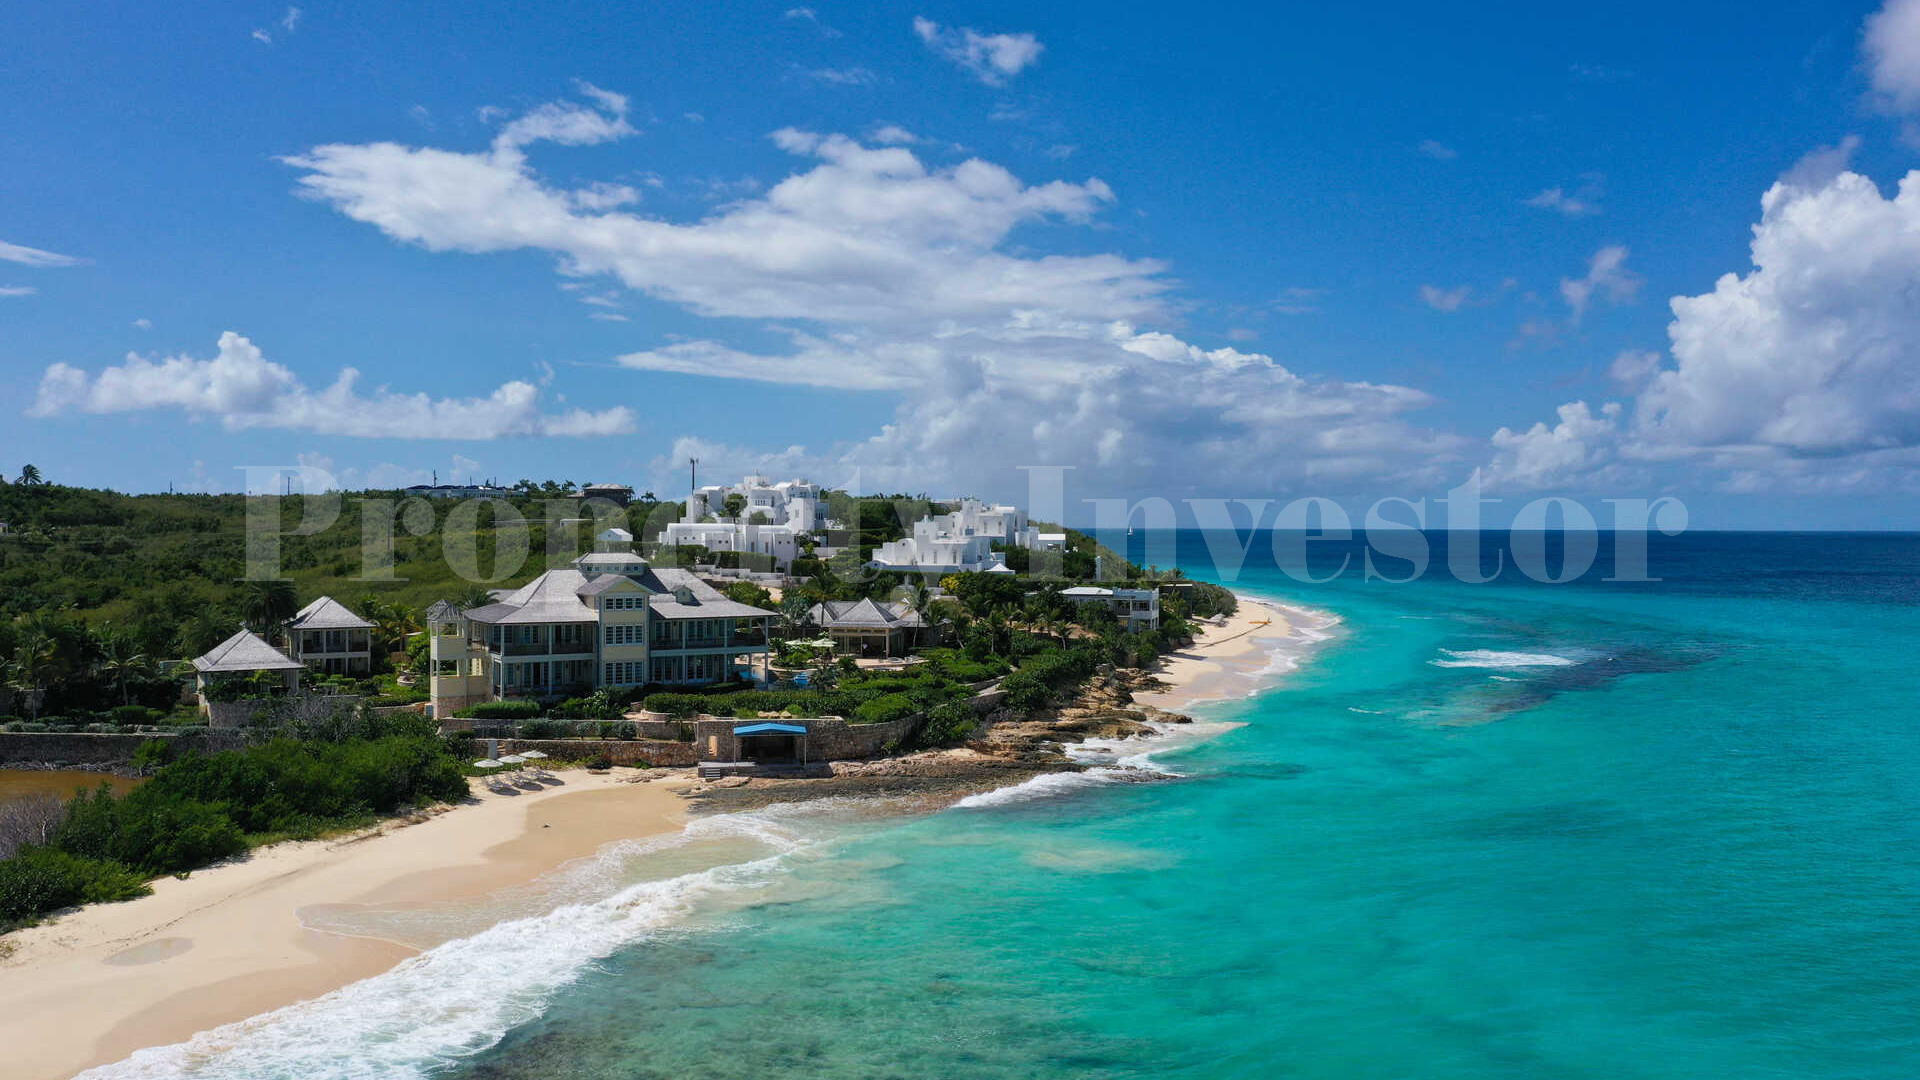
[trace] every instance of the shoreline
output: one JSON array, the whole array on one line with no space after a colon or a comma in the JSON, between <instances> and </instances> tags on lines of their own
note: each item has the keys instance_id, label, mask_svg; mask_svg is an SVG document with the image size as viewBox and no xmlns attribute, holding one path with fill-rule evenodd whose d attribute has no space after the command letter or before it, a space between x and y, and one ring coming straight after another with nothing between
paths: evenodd
<instances>
[{"instance_id":1,"label":"shoreline","mask_svg":"<svg viewBox=\"0 0 1920 1080\"><path fill-rule=\"evenodd\" d=\"M1261 598L1235 590L1239 610L1192 645L1156 661L1150 672L1169 685L1164 690L1141 691L1133 696L1138 704L1178 713L1206 703L1243 699L1265 691L1297 667L1309 652L1331 637L1340 620L1333 613ZM1281 648L1290 642L1295 649Z\"/></svg>"},{"instance_id":2,"label":"shoreline","mask_svg":"<svg viewBox=\"0 0 1920 1080\"><path fill-rule=\"evenodd\" d=\"M948 805L954 797L1019 786L1044 773L1084 770L1005 762L983 771L956 760L952 776L908 764L914 755L861 766L881 773L779 783L748 798L685 798L687 774L663 770L643 783L637 774L598 776L569 769L561 786L508 797L480 792L475 802L398 819L338 839L279 844L256 850L243 860L153 882L154 895L125 903L92 905L1 938L0 1028L22 1080L55 1080L124 1059L138 1049L185 1042L202 1032L314 998L387 971L423 951L421 946L338 930L337 914L461 903L530 884L615 842L677 832L694 817L777 801L837 794L882 798L905 795ZM1337 617L1237 593L1239 610L1206 628L1196 643L1155 662L1133 701L1155 715L1259 693L1293 668ZM968 749L929 754L980 757ZM747 791L713 791L712 795L748 796ZM786 784L807 785L805 796Z\"/></svg>"},{"instance_id":3,"label":"shoreline","mask_svg":"<svg viewBox=\"0 0 1920 1080\"><path fill-rule=\"evenodd\" d=\"M337 839L283 843L256 850L243 859L152 882L154 895L123 903L90 905L0 938L13 947L0 961L0 1037L10 1049L10 1075L26 1080L63 1080L82 1070L122 1060L139 1048L183 1042L200 1032L313 998L386 971L422 950L396 942L310 929L301 913L332 906L403 905L474 899L539 878L616 840L675 832L684 826L688 809L670 781L624 782L627 777L567 770L562 785L512 796L481 794L476 802L392 821Z\"/></svg>"}]
</instances>

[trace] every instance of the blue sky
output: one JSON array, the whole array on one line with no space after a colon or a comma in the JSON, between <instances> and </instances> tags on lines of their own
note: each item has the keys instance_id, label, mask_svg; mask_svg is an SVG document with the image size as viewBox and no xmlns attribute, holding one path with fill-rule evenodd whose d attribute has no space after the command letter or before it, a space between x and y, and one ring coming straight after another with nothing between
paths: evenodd
<instances>
[{"instance_id":1,"label":"blue sky","mask_svg":"<svg viewBox=\"0 0 1920 1080\"><path fill-rule=\"evenodd\" d=\"M177 10L19 3L0 8L0 66L10 73L0 185L0 359L13 389L0 430L0 462L32 461L54 480L135 490L237 486L237 465L315 463L353 485L469 475L610 480L678 492L689 453L714 477L756 466L869 489L1024 495L1023 464L1073 464L1071 496L1433 498L1478 469L1502 499L1682 496L1697 527L1919 527L1920 363L1920 200L1895 197L1920 152L1920 3L1634 5L1543 14L1536 6L1314 5L1118 10L1109 5L913 5L882 10L812 5L205 4Z\"/></svg>"}]
</instances>

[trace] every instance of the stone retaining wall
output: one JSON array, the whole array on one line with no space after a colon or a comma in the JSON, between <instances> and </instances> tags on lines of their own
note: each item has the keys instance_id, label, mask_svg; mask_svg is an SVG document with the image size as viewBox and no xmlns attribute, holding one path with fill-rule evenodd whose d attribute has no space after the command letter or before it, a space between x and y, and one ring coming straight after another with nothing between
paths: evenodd
<instances>
[{"instance_id":1,"label":"stone retaining wall","mask_svg":"<svg viewBox=\"0 0 1920 1080\"><path fill-rule=\"evenodd\" d=\"M268 709L278 711L284 719L311 720L328 717L337 707L353 708L366 699L353 695L304 695L269 700L247 699L230 702L208 702L209 728L231 730L249 727L257 710Z\"/></svg>"},{"instance_id":2,"label":"stone retaining wall","mask_svg":"<svg viewBox=\"0 0 1920 1080\"><path fill-rule=\"evenodd\" d=\"M616 765L632 765L643 762L658 767L690 767L698 763L695 744L687 742L649 739L623 740L572 739L531 740L521 739L500 739L501 753L516 753L531 749L556 757L571 759L581 759L605 752Z\"/></svg>"},{"instance_id":3,"label":"stone retaining wall","mask_svg":"<svg viewBox=\"0 0 1920 1080\"><path fill-rule=\"evenodd\" d=\"M140 747L149 740L160 739L171 742L176 755L191 750L207 753L245 747L245 737L232 733L206 731L185 733L116 734L0 732L0 765L25 763L81 766L128 764Z\"/></svg>"},{"instance_id":4,"label":"stone retaining wall","mask_svg":"<svg viewBox=\"0 0 1920 1080\"><path fill-rule=\"evenodd\" d=\"M922 713L893 721L876 724L852 724L839 717L782 719L772 722L791 723L807 728L806 755L809 761L864 759L884 755L905 742L923 719ZM740 760L732 728L763 721L728 717L702 716L698 719L695 746L701 760L731 761Z\"/></svg>"}]
</instances>

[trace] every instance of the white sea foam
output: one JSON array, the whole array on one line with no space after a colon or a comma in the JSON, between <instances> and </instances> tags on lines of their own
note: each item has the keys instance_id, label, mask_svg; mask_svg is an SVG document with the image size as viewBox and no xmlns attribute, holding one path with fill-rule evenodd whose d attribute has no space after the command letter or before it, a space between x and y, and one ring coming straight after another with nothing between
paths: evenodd
<instances>
[{"instance_id":1,"label":"white sea foam","mask_svg":"<svg viewBox=\"0 0 1920 1080\"><path fill-rule=\"evenodd\" d=\"M1518 652L1478 649L1456 651L1443 648L1439 651L1451 658L1429 660L1430 665L1445 668L1471 668L1512 669L1536 667L1563 667L1576 665L1579 661L1554 654Z\"/></svg>"},{"instance_id":2,"label":"white sea foam","mask_svg":"<svg viewBox=\"0 0 1920 1080\"><path fill-rule=\"evenodd\" d=\"M1116 783L1121 769L1096 769L1075 773L1049 773L1035 776L1019 784L967 796L954 804L954 808L977 809L1013 805Z\"/></svg>"},{"instance_id":3,"label":"white sea foam","mask_svg":"<svg viewBox=\"0 0 1920 1080\"><path fill-rule=\"evenodd\" d=\"M603 899L564 906L541 915L498 923L479 933L445 943L405 961L389 971L315 999L201 1033L188 1042L140 1050L126 1060L80 1074L88 1080L410 1080L493 1046L508 1030L539 1015L554 995L611 953L686 917L703 901L762 887L777 878L790 857L813 845L765 815L741 813L696 821L696 834L744 833L774 852L754 860L628 886Z\"/></svg>"},{"instance_id":4,"label":"white sea foam","mask_svg":"<svg viewBox=\"0 0 1920 1080\"><path fill-rule=\"evenodd\" d=\"M1126 739L1089 739L1065 747L1068 758L1093 767L1082 772L1043 774L1011 786L969 796L953 804L955 809L978 809L1021 804L1114 784L1145 779L1175 779L1184 775L1161 759L1193 748L1243 724L1222 721L1197 721L1185 724L1153 723L1154 734ZM1333 637L1340 618L1331 612L1268 602L1264 604L1285 615L1291 633L1271 646L1267 665L1252 673L1247 697L1270 690L1274 677L1296 671L1308 649Z\"/></svg>"}]
</instances>

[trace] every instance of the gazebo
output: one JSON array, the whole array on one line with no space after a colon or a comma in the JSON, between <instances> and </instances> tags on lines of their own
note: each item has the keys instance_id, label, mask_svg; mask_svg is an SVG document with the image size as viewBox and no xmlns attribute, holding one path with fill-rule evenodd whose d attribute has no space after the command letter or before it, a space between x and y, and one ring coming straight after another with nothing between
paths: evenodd
<instances>
[{"instance_id":1,"label":"gazebo","mask_svg":"<svg viewBox=\"0 0 1920 1080\"><path fill-rule=\"evenodd\" d=\"M223 675L247 675L269 671L282 673L289 693L297 690L299 674L305 666L283 653L243 626L240 631L192 662L196 672L196 685L201 711L208 712L207 688L216 678Z\"/></svg>"},{"instance_id":2,"label":"gazebo","mask_svg":"<svg viewBox=\"0 0 1920 1080\"><path fill-rule=\"evenodd\" d=\"M868 598L857 601L828 601L814 605L810 613L813 621L838 646L853 656L897 656L905 654L911 638L926 626L925 620L905 602L879 603Z\"/></svg>"}]
</instances>

